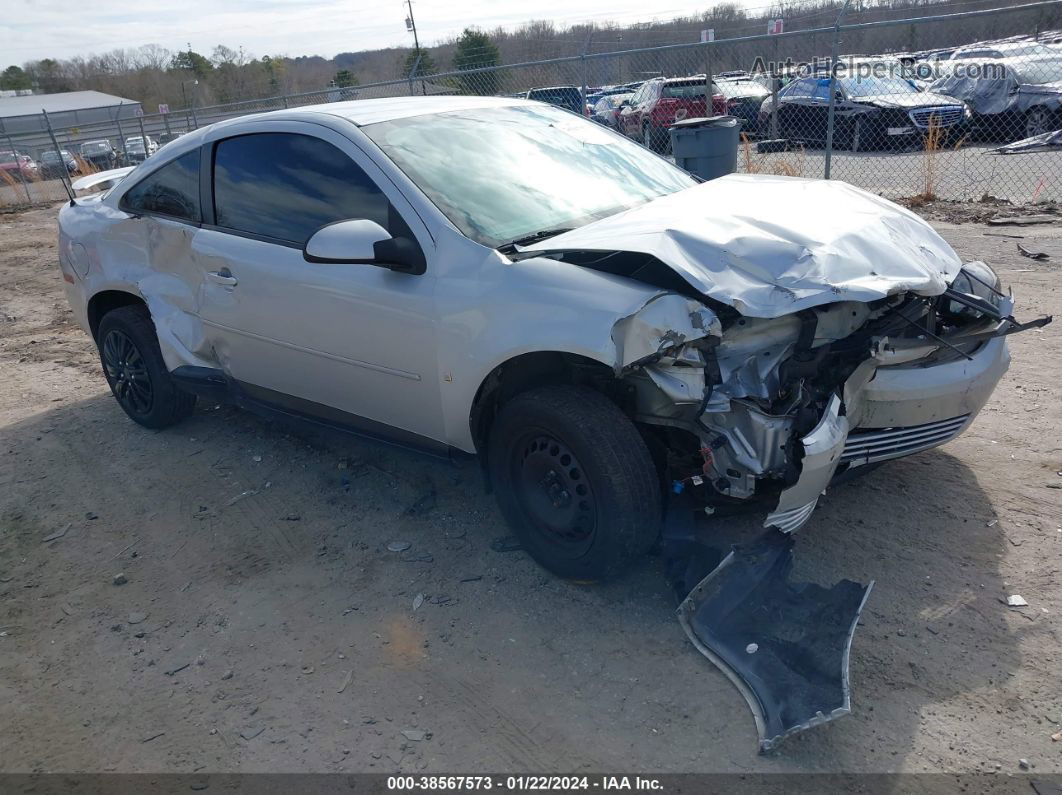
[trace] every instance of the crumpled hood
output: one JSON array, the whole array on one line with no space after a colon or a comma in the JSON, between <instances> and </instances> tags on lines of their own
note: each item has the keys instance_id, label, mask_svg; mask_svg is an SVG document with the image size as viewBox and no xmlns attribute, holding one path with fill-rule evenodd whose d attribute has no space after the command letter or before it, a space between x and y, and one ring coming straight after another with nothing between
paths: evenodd
<instances>
[{"instance_id":1,"label":"crumpled hood","mask_svg":"<svg viewBox=\"0 0 1062 795\"><path fill-rule=\"evenodd\" d=\"M759 175L732 175L716 179L520 249L527 252L594 251L626 251L650 254L669 266L699 291L752 317L774 318L819 305L842 301L870 301L907 291L929 296L941 294L959 272L962 262L949 245L921 218L896 204L842 182Z\"/></svg>"}]
</instances>

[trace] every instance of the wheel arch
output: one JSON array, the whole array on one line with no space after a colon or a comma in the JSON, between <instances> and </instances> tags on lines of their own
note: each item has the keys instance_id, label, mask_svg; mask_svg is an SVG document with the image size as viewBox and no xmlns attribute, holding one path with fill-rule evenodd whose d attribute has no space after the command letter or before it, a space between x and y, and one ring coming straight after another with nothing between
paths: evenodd
<instances>
[{"instance_id":1,"label":"wheel arch","mask_svg":"<svg viewBox=\"0 0 1062 795\"><path fill-rule=\"evenodd\" d=\"M87 319L93 340L96 340L100 322L107 313L124 306L137 305L147 307L147 303L139 294L125 290L107 289L96 293L89 300L87 306Z\"/></svg>"},{"instance_id":2,"label":"wheel arch","mask_svg":"<svg viewBox=\"0 0 1062 795\"><path fill-rule=\"evenodd\" d=\"M542 350L522 353L512 356L493 368L481 381L469 411L469 429L478 454L485 466L486 460L486 443L493 421L502 405L518 394L540 386L566 384L591 386L625 410L632 389L616 376L613 368L596 359L581 354L555 350Z\"/></svg>"}]
</instances>

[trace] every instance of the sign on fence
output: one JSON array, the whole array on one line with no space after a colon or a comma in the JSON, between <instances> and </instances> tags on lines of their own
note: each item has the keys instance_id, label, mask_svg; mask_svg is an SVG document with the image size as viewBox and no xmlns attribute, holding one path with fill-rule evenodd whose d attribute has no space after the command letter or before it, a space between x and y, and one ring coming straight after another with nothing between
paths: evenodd
<instances>
[{"instance_id":1,"label":"sign on fence","mask_svg":"<svg viewBox=\"0 0 1062 795\"><path fill-rule=\"evenodd\" d=\"M768 21L768 35L776 35L784 32L784 23L783 19L779 18Z\"/></svg>"},{"instance_id":2,"label":"sign on fence","mask_svg":"<svg viewBox=\"0 0 1062 795\"><path fill-rule=\"evenodd\" d=\"M170 111L168 104L160 103L158 106L158 112L161 114L168 114Z\"/></svg>"},{"instance_id":3,"label":"sign on fence","mask_svg":"<svg viewBox=\"0 0 1062 795\"><path fill-rule=\"evenodd\" d=\"M700 39L701 43L711 42L715 41L715 33L714 29L706 29L700 31Z\"/></svg>"}]
</instances>

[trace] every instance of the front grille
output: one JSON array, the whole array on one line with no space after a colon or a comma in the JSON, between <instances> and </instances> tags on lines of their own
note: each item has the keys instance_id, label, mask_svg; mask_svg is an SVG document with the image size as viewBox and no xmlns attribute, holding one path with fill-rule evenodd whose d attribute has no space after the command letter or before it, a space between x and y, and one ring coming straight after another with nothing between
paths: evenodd
<instances>
[{"instance_id":1,"label":"front grille","mask_svg":"<svg viewBox=\"0 0 1062 795\"><path fill-rule=\"evenodd\" d=\"M922 129L929 128L930 118L935 118L937 126L942 128L954 126L962 120L964 113L963 108L955 106L944 106L940 107L921 108L910 111L908 115L914 125Z\"/></svg>"},{"instance_id":2,"label":"front grille","mask_svg":"<svg viewBox=\"0 0 1062 795\"><path fill-rule=\"evenodd\" d=\"M900 428L856 429L849 435L840 462L855 465L868 464L908 455L943 444L958 435L969 418L969 413L957 417L916 426Z\"/></svg>"}]
</instances>

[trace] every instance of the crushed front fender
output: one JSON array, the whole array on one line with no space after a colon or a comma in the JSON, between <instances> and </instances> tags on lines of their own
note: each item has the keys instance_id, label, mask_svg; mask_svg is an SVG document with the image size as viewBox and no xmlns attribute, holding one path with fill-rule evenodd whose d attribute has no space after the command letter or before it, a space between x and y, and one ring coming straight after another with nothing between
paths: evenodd
<instances>
[{"instance_id":1,"label":"crushed front fender","mask_svg":"<svg viewBox=\"0 0 1062 795\"><path fill-rule=\"evenodd\" d=\"M844 579L828 589L812 583L789 583L794 538L772 529L751 544L735 546L722 562L689 593L678 609L678 618L691 642L735 684L753 711L761 753L775 748L785 737L851 713L848 672L850 647L859 616L872 587Z\"/></svg>"}]
</instances>

